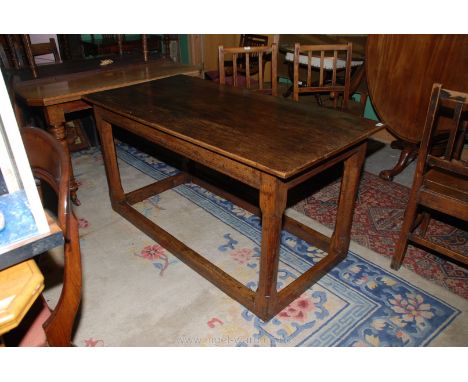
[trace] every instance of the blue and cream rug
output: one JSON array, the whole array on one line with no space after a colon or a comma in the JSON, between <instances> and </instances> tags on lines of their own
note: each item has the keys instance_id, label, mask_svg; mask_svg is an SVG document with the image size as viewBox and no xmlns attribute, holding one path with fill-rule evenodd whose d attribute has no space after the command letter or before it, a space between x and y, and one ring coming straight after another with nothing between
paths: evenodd
<instances>
[{"instance_id":1,"label":"blue and cream rug","mask_svg":"<svg viewBox=\"0 0 468 382\"><path fill-rule=\"evenodd\" d=\"M315 285L266 324L214 286L111 210L100 150L94 148L74 155L73 162L76 176L80 183L79 197L83 205L75 209L80 219L84 283L83 302L74 343L79 346L427 346L467 346L468 342L466 319L467 301L404 269L398 272L390 271L388 260L353 242L348 257ZM148 217L252 289L257 289L260 237L259 218L196 185L187 184L153 197L134 206ZM175 169L121 142L118 146L119 163L125 190L129 191L175 173ZM283 232L278 287L282 288L327 254L286 232ZM329 230L294 210L288 210L289 215L328 234ZM59 286L46 290L46 296L53 304Z\"/></svg>"}]
</instances>

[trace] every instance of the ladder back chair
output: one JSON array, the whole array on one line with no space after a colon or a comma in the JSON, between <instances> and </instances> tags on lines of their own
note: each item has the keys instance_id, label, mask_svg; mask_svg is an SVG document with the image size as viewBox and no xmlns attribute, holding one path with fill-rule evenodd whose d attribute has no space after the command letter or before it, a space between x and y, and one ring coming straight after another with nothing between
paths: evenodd
<instances>
[{"instance_id":1,"label":"ladder back chair","mask_svg":"<svg viewBox=\"0 0 468 382\"><path fill-rule=\"evenodd\" d=\"M239 63L232 66L232 85L235 87L241 87L240 77L245 72L245 88L252 89L254 85L258 88L257 90L261 92L271 92L275 97L277 94L277 61L278 51L277 44L273 43L270 47L266 46L252 46L226 48L222 46L218 47L219 69L219 80L220 84L226 84L225 60L226 54L232 55L232 63ZM266 62L271 56L271 88L265 88L264 67ZM255 68L262 68L258 70L258 81L252 78L256 71Z\"/></svg>"},{"instance_id":2,"label":"ladder back chair","mask_svg":"<svg viewBox=\"0 0 468 382\"><path fill-rule=\"evenodd\" d=\"M391 264L392 269L399 269L403 260L409 242L417 244L443 254L464 264L468 265L468 254L457 252L426 239L425 236L430 217L428 208L456 218L464 222L468 221L468 161L460 159L467 135L468 93L464 93L443 89L441 84L434 84L431 96L418 158L415 175L398 243ZM447 128L446 120L450 122L451 126L443 155L439 156L431 154L431 149L439 128ZM420 207L424 208L422 213L417 213ZM419 232L415 229L420 226Z\"/></svg>"},{"instance_id":3,"label":"ladder back chair","mask_svg":"<svg viewBox=\"0 0 468 382\"><path fill-rule=\"evenodd\" d=\"M41 182L45 182L56 193L58 201L57 221L64 234L64 263L63 286L57 305L52 311L50 316L43 325L47 341L50 346L70 346L73 326L81 298L82 277L81 258L78 227L78 222L71 208L70 195L70 169L67 157L62 146L49 133L37 128L23 128L21 132L27 154L34 177Z\"/></svg>"},{"instance_id":4,"label":"ladder back chair","mask_svg":"<svg viewBox=\"0 0 468 382\"><path fill-rule=\"evenodd\" d=\"M294 69L293 82L293 100L299 101L299 95L303 93L311 93L316 94L319 104L322 105L321 101L319 97L320 93L328 93L333 98L334 106L337 109L339 95L342 95L341 109L347 109L350 93L351 64L352 50L352 43L331 45L303 45L296 43L294 47L294 61L293 65ZM307 72L307 80L301 83L300 76L300 69L301 65L306 66ZM343 74L344 71L344 78L340 80L337 74ZM318 79L313 78L318 75Z\"/></svg>"},{"instance_id":5,"label":"ladder back chair","mask_svg":"<svg viewBox=\"0 0 468 382\"><path fill-rule=\"evenodd\" d=\"M37 65L35 61L35 57L48 54L53 54L55 63L59 63L60 59L55 39L51 38L50 37L49 42L43 43L32 44L29 35L25 34L22 37L23 45L25 50L28 63L32 71L34 78L38 78Z\"/></svg>"}]
</instances>

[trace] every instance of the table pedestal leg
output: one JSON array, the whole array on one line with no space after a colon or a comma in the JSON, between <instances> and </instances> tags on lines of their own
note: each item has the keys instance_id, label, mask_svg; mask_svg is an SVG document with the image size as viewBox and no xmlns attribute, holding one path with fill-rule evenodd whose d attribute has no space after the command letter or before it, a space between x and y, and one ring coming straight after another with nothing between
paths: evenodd
<instances>
[{"instance_id":1,"label":"table pedestal leg","mask_svg":"<svg viewBox=\"0 0 468 382\"><path fill-rule=\"evenodd\" d=\"M66 139L65 120L65 114L63 110L56 106L49 106L51 107L46 107L44 112L45 114L46 122L48 126L48 130L61 145L64 149L69 160L70 172L70 191L71 199L74 204L78 206L81 204L77 196L78 185L74 177L72 164L67 141Z\"/></svg>"},{"instance_id":2,"label":"table pedestal leg","mask_svg":"<svg viewBox=\"0 0 468 382\"><path fill-rule=\"evenodd\" d=\"M379 177L385 180L392 181L394 176L398 175L400 173L417 157L418 153L418 145L403 141L398 140L391 143L391 148L396 149L402 150L398 161L396 165L392 169L384 170L379 173Z\"/></svg>"}]
</instances>

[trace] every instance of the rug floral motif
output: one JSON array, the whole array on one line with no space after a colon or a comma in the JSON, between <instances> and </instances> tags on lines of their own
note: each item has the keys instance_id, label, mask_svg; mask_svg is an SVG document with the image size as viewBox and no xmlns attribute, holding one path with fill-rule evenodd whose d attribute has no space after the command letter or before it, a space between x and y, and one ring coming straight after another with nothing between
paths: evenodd
<instances>
[{"instance_id":1,"label":"rug floral motif","mask_svg":"<svg viewBox=\"0 0 468 382\"><path fill-rule=\"evenodd\" d=\"M354 253L350 252L347 258L270 321L264 322L238 304L226 304L218 309L217 314L207 319L205 327L196 337L182 336L176 340L178 346L213 346L217 345L246 346L421 346L429 344L461 312L454 307ZM253 290L257 287L261 237L261 227L259 218L202 188L193 184L180 185L167 193L175 193L202 209L225 225L223 231L209 241L215 244L208 256L210 260L229 270L234 270L240 281ZM280 263L278 275L278 289L283 288L325 256L324 252L283 230L281 237ZM130 146L119 143L117 152L120 159L155 179L161 179L177 171ZM157 244L150 244L142 247L134 258L151 263L157 272L157 277L169 277L172 267L182 266L170 253ZM161 216L166 211L165 200L172 194L162 194L160 198L138 203L134 206L149 218Z\"/></svg>"},{"instance_id":2,"label":"rug floral motif","mask_svg":"<svg viewBox=\"0 0 468 382\"><path fill-rule=\"evenodd\" d=\"M352 230L352 240L384 256L389 258L393 255L400 231L406 206L409 198L410 189L397 183L385 181L370 173L364 172L360 185L358 197L354 214ZM403 265L414 272L442 286L463 297L468 299L468 270L462 266L419 248L409 245ZM340 180L337 180L295 205L294 209L330 228L334 227L340 184ZM461 253L468 253L468 232L432 218L427 233L427 238L434 242L451 248Z\"/></svg>"}]
</instances>

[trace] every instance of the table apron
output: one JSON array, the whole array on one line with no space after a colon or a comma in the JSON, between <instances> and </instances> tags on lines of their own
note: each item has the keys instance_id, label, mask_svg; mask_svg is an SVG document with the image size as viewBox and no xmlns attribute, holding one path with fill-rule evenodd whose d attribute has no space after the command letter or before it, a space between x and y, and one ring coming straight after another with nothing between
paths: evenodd
<instances>
[{"instance_id":1,"label":"table apron","mask_svg":"<svg viewBox=\"0 0 468 382\"><path fill-rule=\"evenodd\" d=\"M152 142L160 145L198 163L205 165L217 171L258 189L260 189L262 171L253 168L187 141L173 136L155 128L123 116L110 112L105 109L95 106L94 108L97 122L101 118L105 121L131 132Z\"/></svg>"}]
</instances>

